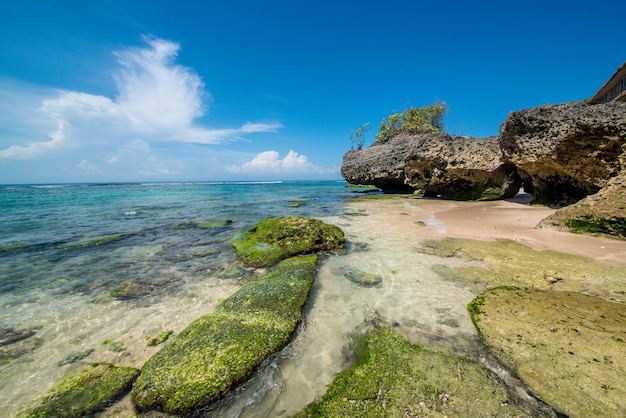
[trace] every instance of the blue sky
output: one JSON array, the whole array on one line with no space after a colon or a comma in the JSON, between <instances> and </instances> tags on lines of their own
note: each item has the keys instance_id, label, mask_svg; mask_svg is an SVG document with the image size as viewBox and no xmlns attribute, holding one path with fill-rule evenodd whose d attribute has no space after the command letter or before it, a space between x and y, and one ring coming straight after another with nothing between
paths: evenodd
<instances>
[{"instance_id":1,"label":"blue sky","mask_svg":"<svg viewBox=\"0 0 626 418\"><path fill-rule=\"evenodd\" d=\"M589 98L626 59L626 2L621 0L492 2L430 1L242 1L4 0L0 5L0 183L330 179L340 179L341 156L350 148L349 133L367 121L375 128L368 132L366 146L373 141L377 125L391 112L444 100L450 109L445 121L447 132L480 137L495 135L510 110Z\"/></svg>"}]
</instances>

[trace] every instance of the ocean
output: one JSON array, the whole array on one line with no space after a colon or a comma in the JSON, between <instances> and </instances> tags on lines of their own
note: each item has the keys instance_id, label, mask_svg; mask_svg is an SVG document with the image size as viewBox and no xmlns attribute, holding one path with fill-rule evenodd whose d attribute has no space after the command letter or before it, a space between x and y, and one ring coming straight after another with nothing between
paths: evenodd
<instances>
[{"instance_id":1,"label":"ocean","mask_svg":"<svg viewBox=\"0 0 626 418\"><path fill-rule=\"evenodd\" d=\"M302 322L289 345L266 360L251 378L224 399L195 415L199 417L290 417L323 395L338 373L350 366L353 336L377 326L393 326L412 341L477 359L485 354L464 306L475 297L470 289L440 277L431 267L442 263L452 267L468 262L456 258L442 259L415 251L422 239L443 237L446 228L433 216L433 209L456 207L454 202L419 200L396 196L356 193L339 181L235 183L91 184L12 186L0 186L0 410L2 417L15 417L47 393L64 375L81 363L104 362L139 368L161 347L146 344L153 337L170 330L176 335L194 320L211 312L216 305L261 272L242 267L229 243L232 238L262 219L290 215L315 217L344 229L347 249L321 257ZM97 417L136 417L128 395ZM360 271L378 278L375 286L363 286L350 279Z\"/></svg>"}]
</instances>

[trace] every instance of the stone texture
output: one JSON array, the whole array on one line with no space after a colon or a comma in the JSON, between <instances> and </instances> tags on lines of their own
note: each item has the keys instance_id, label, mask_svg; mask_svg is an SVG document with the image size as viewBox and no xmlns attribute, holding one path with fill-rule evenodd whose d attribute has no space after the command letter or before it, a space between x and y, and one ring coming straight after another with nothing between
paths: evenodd
<instances>
[{"instance_id":1,"label":"stone texture","mask_svg":"<svg viewBox=\"0 0 626 418\"><path fill-rule=\"evenodd\" d=\"M570 232L593 234L626 240L626 169L610 180L607 186L595 194L591 195L576 203L558 210L554 214L540 222L539 228L555 229Z\"/></svg>"},{"instance_id":2,"label":"stone texture","mask_svg":"<svg viewBox=\"0 0 626 418\"><path fill-rule=\"evenodd\" d=\"M429 197L439 196L447 199L470 200L508 198L515 194L521 185L534 196L536 202L561 206L572 204L608 185L610 179L618 175L625 167L620 159L626 139L626 103L612 103L592 105L580 102L546 105L510 113L501 127L499 136L483 139L467 137L454 137L444 133L415 134L401 133L383 143L377 142L365 149L348 151L344 156L341 173L352 184L372 184L387 193L407 193L418 191Z\"/></svg>"},{"instance_id":3,"label":"stone texture","mask_svg":"<svg viewBox=\"0 0 626 418\"><path fill-rule=\"evenodd\" d=\"M623 383L626 366L623 360L626 346L626 304L612 302L579 293L548 290L505 288L496 288L479 295L468 307L482 339L490 350L501 362L514 371L534 394L565 416L573 417L626 416L626 388Z\"/></svg>"},{"instance_id":4,"label":"stone texture","mask_svg":"<svg viewBox=\"0 0 626 418\"><path fill-rule=\"evenodd\" d=\"M383 143L376 143L366 149L350 151L344 155L341 172L346 180L354 184L372 184L387 193L407 193L419 191L428 197L439 196L446 199L467 200L494 199L511 197L519 191L520 180L514 167L503 160L503 155L496 137L481 139L466 137L455 137L441 133L413 134L402 133Z\"/></svg>"},{"instance_id":5,"label":"stone texture","mask_svg":"<svg viewBox=\"0 0 626 418\"><path fill-rule=\"evenodd\" d=\"M525 190L533 193L536 201L543 203L566 205L576 202L588 195L596 193L624 168L619 159L626 141L626 103L613 103L590 105L580 102L574 102L555 105L547 105L510 113L500 128L500 143L506 159L515 165L524 181Z\"/></svg>"}]
</instances>

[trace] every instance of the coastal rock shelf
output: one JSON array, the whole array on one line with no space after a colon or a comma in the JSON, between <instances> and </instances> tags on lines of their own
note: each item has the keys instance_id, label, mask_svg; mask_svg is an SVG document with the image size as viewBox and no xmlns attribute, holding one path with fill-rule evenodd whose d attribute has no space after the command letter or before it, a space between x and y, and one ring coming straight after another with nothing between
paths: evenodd
<instances>
[{"instance_id":1,"label":"coastal rock shelf","mask_svg":"<svg viewBox=\"0 0 626 418\"><path fill-rule=\"evenodd\" d=\"M492 289L480 295L469 306L472 318L484 342L499 360L515 372L533 393L561 413L569 417L612 416L626 416L626 389L623 383L626 367L623 360L626 347L626 305L607 301L580 293L549 290L507 288Z\"/></svg>"},{"instance_id":2,"label":"coastal rock shelf","mask_svg":"<svg viewBox=\"0 0 626 418\"><path fill-rule=\"evenodd\" d=\"M506 388L496 376L483 367L460 356L433 351L413 344L392 329L381 329L360 337L356 341L357 366L340 374L330 387L323 399L308 406L298 417L329 417L460 416L498 416L507 417L534 416L532 412L521 408L512 402Z\"/></svg>"}]
</instances>

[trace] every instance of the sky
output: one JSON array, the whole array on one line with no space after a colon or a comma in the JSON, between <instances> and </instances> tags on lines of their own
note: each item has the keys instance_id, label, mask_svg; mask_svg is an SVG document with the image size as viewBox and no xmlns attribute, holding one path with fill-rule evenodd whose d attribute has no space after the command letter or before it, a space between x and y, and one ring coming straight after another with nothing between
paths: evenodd
<instances>
[{"instance_id":1,"label":"sky","mask_svg":"<svg viewBox=\"0 0 626 418\"><path fill-rule=\"evenodd\" d=\"M499 126L513 110L590 98L626 59L626 4L623 0L567 1L387 1L298 0L285 1L231 0L87 0L3 0L0 4L0 184L89 182L339 180L342 157L352 147L348 137L354 128L369 122L371 129L365 134L365 147L373 143L379 123L391 113L444 100L448 105L444 129L451 134L484 137L498 134Z\"/></svg>"}]
</instances>

